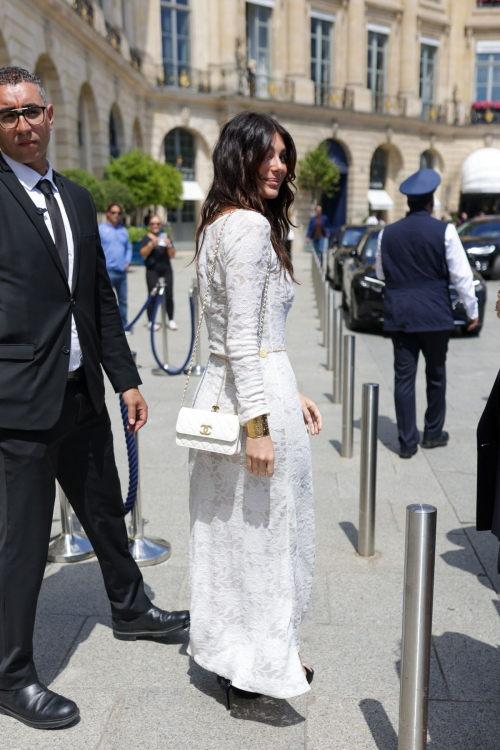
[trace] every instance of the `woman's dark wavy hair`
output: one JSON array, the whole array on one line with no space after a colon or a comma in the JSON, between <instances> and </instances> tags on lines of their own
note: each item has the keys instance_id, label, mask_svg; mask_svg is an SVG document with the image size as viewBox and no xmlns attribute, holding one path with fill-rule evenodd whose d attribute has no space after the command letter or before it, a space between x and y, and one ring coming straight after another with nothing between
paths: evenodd
<instances>
[{"instance_id":1,"label":"woman's dark wavy hair","mask_svg":"<svg viewBox=\"0 0 500 750\"><path fill-rule=\"evenodd\" d=\"M278 258L280 267L294 279L292 263L286 251L284 243L288 235L291 224L289 217L289 211L294 199L295 184L296 149L291 135L273 118L267 115L249 111L244 111L235 116L223 126L213 153L214 180L202 207L200 223L196 233L196 258L200 251L200 239L205 228L224 210L230 208L255 210L267 218L271 226L271 241ZM287 159L287 174L281 186L277 197L272 200L263 199L259 193L259 176L258 171L270 148L275 133L279 133L283 139L286 149Z\"/></svg>"}]
</instances>

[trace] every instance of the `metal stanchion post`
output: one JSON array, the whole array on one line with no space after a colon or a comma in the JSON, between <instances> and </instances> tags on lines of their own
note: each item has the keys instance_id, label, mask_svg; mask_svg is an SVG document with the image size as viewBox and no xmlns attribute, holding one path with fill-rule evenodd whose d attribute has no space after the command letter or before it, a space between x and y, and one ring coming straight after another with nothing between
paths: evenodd
<instances>
[{"instance_id":1,"label":"metal stanchion post","mask_svg":"<svg viewBox=\"0 0 500 750\"><path fill-rule=\"evenodd\" d=\"M73 513L67 497L59 485L59 494L61 518L62 532L50 542L48 552L48 562L69 563L82 561L95 556L95 553L89 540L84 536L75 532L73 522Z\"/></svg>"},{"instance_id":2,"label":"metal stanchion post","mask_svg":"<svg viewBox=\"0 0 500 750\"><path fill-rule=\"evenodd\" d=\"M328 327L327 350L327 371L333 371L334 363L334 326L335 304L335 294L334 292L330 287L328 297Z\"/></svg>"},{"instance_id":3,"label":"metal stanchion post","mask_svg":"<svg viewBox=\"0 0 500 750\"><path fill-rule=\"evenodd\" d=\"M195 331L197 331L199 323L199 291L196 277L193 281L191 293L193 298L194 308L194 319ZM205 370L201 363L201 342L198 342L198 344L195 355L195 363L190 374L197 376L201 376Z\"/></svg>"},{"instance_id":4,"label":"metal stanchion post","mask_svg":"<svg viewBox=\"0 0 500 750\"><path fill-rule=\"evenodd\" d=\"M344 335L343 365L343 383L342 438L341 455L345 458L352 458L353 454L353 428L354 406L354 385L355 377L354 373L355 363L355 335Z\"/></svg>"},{"instance_id":5,"label":"metal stanchion post","mask_svg":"<svg viewBox=\"0 0 500 750\"><path fill-rule=\"evenodd\" d=\"M429 680L432 627L432 618L436 536L437 508L424 504L414 504L407 507L406 524L405 572L404 589L401 677L398 750L424 750L427 746L427 727Z\"/></svg>"},{"instance_id":6,"label":"metal stanchion post","mask_svg":"<svg viewBox=\"0 0 500 750\"><path fill-rule=\"evenodd\" d=\"M329 296L330 284L329 280L325 276L323 293L323 346L327 348L328 342L328 327L329 321L328 312Z\"/></svg>"},{"instance_id":7,"label":"metal stanchion post","mask_svg":"<svg viewBox=\"0 0 500 750\"><path fill-rule=\"evenodd\" d=\"M333 347L334 354L333 365L333 403L341 403L342 370L342 339L343 317L343 311L341 306L336 308L334 315L334 324Z\"/></svg>"},{"instance_id":8,"label":"metal stanchion post","mask_svg":"<svg viewBox=\"0 0 500 750\"><path fill-rule=\"evenodd\" d=\"M142 514L142 503L140 481L140 464L139 441L139 434L137 431L134 435L137 453L138 477L137 494L135 503L131 513L131 519L129 545L129 549L132 556L139 566L149 566L158 564L167 560L171 555L171 545L163 539L151 539L144 536L144 524Z\"/></svg>"},{"instance_id":9,"label":"metal stanchion post","mask_svg":"<svg viewBox=\"0 0 500 750\"><path fill-rule=\"evenodd\" d=\"M377 451L378 427L378 411L379 385L374 383L364 383L362 391L361 447L360 470L360 500L358 546L358 554L367 557L375 555L375 521L376 499Z\"/></svg>"},{"instance_id":10,"label":"metal stanchion post","mask_svg":"<svg viewBox=\"0 0 500 750\"><path fill-rule=\"evenodd\" d=\"M168 369L168 350L167 327L166 293L166 280L164 277L160 277L159 282L160 287L158 293L161 299L160 307L161 311L161 326L162 346L163 360L164 368L157 367L152 370L153 375L168 376L166 369Z\"/></svg>"}]
</instances>

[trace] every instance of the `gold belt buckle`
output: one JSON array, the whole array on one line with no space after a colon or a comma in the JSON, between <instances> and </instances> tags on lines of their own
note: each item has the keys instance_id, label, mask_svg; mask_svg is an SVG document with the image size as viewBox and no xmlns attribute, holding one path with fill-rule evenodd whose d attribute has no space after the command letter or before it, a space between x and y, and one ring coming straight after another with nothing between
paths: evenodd
<instances>
[{"instance_id":1,"label":"gold belt buckle","mask_svg":"<svg viewBox=\"0 0 500 750\"><path fill-rule=\"evenodd\" d=\"M261 348L259 351L259 355L261 358L265 358L266 357L268 353L266 349Z\"/></svg>"}]
</instances>

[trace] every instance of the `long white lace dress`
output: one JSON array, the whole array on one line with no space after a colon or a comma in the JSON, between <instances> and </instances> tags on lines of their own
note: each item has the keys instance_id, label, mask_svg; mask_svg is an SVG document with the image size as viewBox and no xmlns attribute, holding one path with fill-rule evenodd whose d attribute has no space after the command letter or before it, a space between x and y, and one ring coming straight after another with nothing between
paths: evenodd
<instances>
[{"instance_id":1,"label":"long white lace dress","mask_svg":"<svg viewBox=\"0 0 500 750\"><path fill-rule=\"evenodd\" d=\"M312 585L315 550L312 478L309 439L303 419L295 377L285 351L259 356L257 344L261 306L271 247L269 223L263 216L253 211L239 210L229 217L223 235L205 313L211 353L228 358L226 377L219 404L221 412L238 413L241 425L256 416L269 413L269 424L275 452L275 472L273 478L259 478L247 471L245 453L246 429L240 454L231 457L193 450L190 455L190 509L191 623L189 652L200 666L231 680L237 688L279 698L288 698L309 691L299 658L299 629L308 605ZM285 319L294 299L294 285L279 269L274 249L261 346L268 350L285 349ZM216 401L227 364L225 360L212 354L194 400L194 408L211 409ZM204 297L208 276L223 216L206 229L199 260L200 298Z\"/></svg>"}]
</instances>

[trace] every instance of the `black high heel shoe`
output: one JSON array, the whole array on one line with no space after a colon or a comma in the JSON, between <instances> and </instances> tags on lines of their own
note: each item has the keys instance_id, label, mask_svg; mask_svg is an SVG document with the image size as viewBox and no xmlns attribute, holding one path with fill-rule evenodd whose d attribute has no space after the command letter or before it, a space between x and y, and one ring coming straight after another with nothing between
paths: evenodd
<instances>
[{"instance_id":1,"label":"black high heel shoe","mask_svg":"<svg viewBox=\"0 0 500 750\"><path fill-rule=\"evenodd\" d=\"M230 679L222 677L217 674L217 681L224 693L226 709L229 711L230 709L230 694L232 687L232 682Z\"/></svg>"},{"instance_id":2,"label":"black high heel shoe","mask_svg":"<svg viewBox=\"0 0 500 750\"><path fill-rule=\"evenodd\" d=\"M308 667L304 665L304 669L306 670L306 679L309 685L312 683L314 676L314 672L313 668Z\"/></svg>"}]
</instances>

